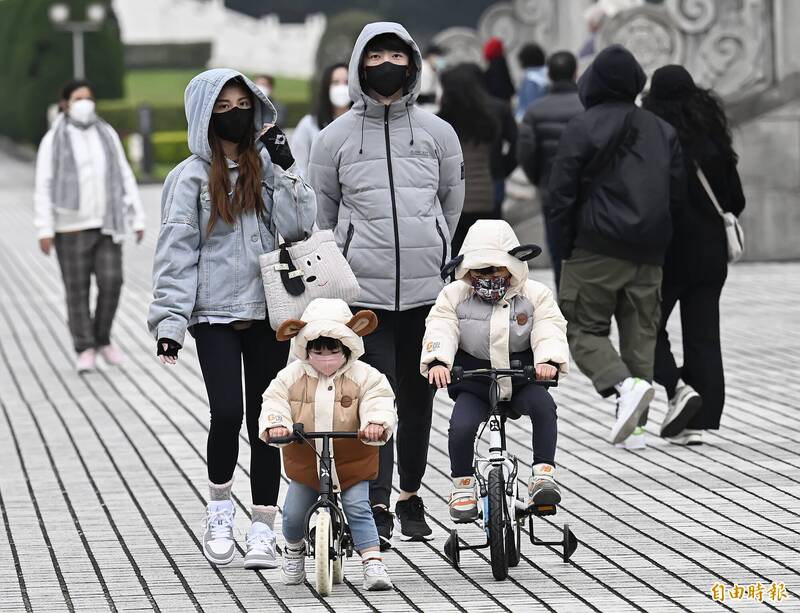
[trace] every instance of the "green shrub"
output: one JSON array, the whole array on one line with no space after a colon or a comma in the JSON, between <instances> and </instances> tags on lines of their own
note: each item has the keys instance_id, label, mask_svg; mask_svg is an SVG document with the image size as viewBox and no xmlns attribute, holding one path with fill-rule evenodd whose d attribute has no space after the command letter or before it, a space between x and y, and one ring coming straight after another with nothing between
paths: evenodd
<instances>
[{"instance_id":1,"label":"green shrub","mask_svg":"<svg viewBox=\"0 0 800 613\"><path fill-rule=\"evenodd\" d=\"M157 132L152 135L152 140L154 159L155 164L169 164L176 165L189 156L191 153L188 146L186 131L167 131L163 132Z\"/></svg>"},{"instance_id":2,"label":"green shrub","mask_svg":"<svg viewBox=\"0 0 800 613\"><path fill-rule=\"evenodd\" d=\"M0 132L20 141L37 142L47 129L46 110L51 103L57 102L59 88L72 77L73 58L71 37L69 33L56 30L49 19L48 12L53 0L3 0L0 4L0 56L3 60L3 68L0 73ZM93 84L98 98L120 98L123 94L123 49L120 40L119 27L110 2L106 0L107 17L101 30L85 34L85 58L87 77ZM86 6L95 0L70 0L69 4L72 17L77 19L85 15Z\"/></svg>"}]
</instances>

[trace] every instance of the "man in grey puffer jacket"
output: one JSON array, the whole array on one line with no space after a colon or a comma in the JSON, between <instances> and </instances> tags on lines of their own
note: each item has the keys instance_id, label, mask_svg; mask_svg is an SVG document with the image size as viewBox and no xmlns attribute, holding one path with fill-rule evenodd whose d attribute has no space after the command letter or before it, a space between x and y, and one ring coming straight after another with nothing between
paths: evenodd
<instances>
[{"instance_id":1,"label":"man in grey puffer jacket","mask_svg":"<svg viewBox=\"0 0 800 613\"><path fill-rule=\"evenodd\" d=\"M443 284L439 271L450 258L450 241L458 222L464 199L463 159L458 137L450 125L414 104L420 85L421 54L415 42L400 24L385 22L368 24L357 39L349 65L351 98L356 104L319 133L312 146L308 177L317 194L319 227L333 228L339 245L357 277L362 292L355 306L376 310L380 327L365 340L366 352L362 359L387 375L396 393L399 423L397 430L398 464L401 492L396 508L403 535L412 539L425 538L432 532L425 521L423 504L417 493L425 471L431 419L433 393L417 370L426 317ZM379 478L372 483L370 497L383 548L388 548L393 522L389 507L394 452L391 443L381 449Z\"/></svg>"}]
</instances>

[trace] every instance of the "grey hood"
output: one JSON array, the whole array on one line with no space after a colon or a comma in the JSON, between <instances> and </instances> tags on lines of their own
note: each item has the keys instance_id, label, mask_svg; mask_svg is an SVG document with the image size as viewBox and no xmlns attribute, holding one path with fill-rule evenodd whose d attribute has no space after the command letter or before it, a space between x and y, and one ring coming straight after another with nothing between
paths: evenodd
<instances>
[{"instance_id":1,"label":"grey hood","mask_svg":"<svg viewBox=\"0 0 800 613\"><path fill-rule=\"evenodd\" d=\"M251 80L241 73L235 70L226 68L215 68L201 73L193 78L188 85L184 93L185 106L188 128L188 144L191 152L207 161L211 160L211 148L208 138L208 129L214 104L220 92L228 81L236 77L240 77L253 93L256 100L254 116L254 131L260 132L264 123L274 123L277 115L275 108L271 102L256 86Z\"/></svg>"},{"instance_id":2,"label":"grey hood","mask_svg":"<svg viewBox=\"0 0 800 613\"><path fill-rule=\"evenodd\" d=\"M365 48L370 40L381 34L391 33L396 35L412 48L412 61L417 68L407 93L398 102L402 104L413 103L420 91L420 78L422 63L422 57L418 46L408 32L402 25L392 22L375 22L366 25L356 40L349 64L349 89L351 100L355 101L355 106L362 106L369 104L383 108L383 104L369 97L367 93L362 89L360 76L362 58Z\"/></svg>"}]
</instances>

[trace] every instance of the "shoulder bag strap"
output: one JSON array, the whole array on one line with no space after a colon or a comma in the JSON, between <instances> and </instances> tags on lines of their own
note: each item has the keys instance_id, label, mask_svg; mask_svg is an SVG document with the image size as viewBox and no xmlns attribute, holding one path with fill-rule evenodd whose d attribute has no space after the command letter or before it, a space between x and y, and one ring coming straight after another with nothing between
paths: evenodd
<instances>
[{"instance_id":1,"label":"shoulder bag strap","mask_svg":"<svg viewBox=\"0 0 800 613\"><path fill-rule=\"evenodd\" d=\"M706 176L698 164L695 161L696 174L707 195L713 204L720 216L724 218L725 212L721 207L708 181Z\"/></svg>"}]
</instances>

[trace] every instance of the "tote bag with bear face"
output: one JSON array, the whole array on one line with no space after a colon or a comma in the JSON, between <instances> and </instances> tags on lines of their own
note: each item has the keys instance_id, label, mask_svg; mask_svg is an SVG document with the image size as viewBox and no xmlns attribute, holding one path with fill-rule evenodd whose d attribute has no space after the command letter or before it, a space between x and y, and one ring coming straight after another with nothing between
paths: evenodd
<instances>
[{"instance_id":1,"label":"tote bag with bear face","mask_svg":"<svg viewBox=\"0 0 800 613\"><path fill-rule=\"evenodd\" d=\"M315 231L307 240L291 243L278 242L280 248L259 257L270 324L275 331L281 323L290 319L299 319L309 303L315 298L339 298L350 304L356 300L360 293L360 287L348 263L336 244L332 230Z\"/></svg>"}]
</instances>

